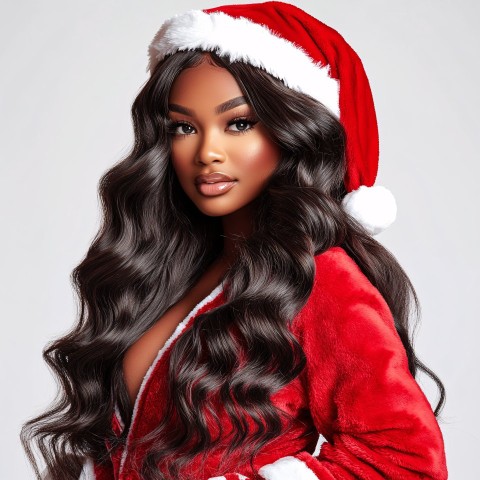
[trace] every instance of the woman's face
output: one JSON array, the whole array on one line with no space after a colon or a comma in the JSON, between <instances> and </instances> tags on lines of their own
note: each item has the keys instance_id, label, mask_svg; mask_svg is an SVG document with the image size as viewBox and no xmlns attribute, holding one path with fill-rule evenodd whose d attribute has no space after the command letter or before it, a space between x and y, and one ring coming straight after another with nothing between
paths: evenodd
<instances>
[{"instance_id":1,"label":"woman's face","mask_svg":"<svg viewBox=\"0 0 480 480\"><path fill-rule=\"evenodd\" d=\"M184 191L202 213L211 216L224 216L250 208L249 204L260 194L277 165L280 157L280 149L268 136L265 128L255 116L253 108L247 103L235 79L226 69L212 64L208 61L203 61L197 66L183 70L173 83L169 97L169 118L172 123L171 130L171 160L178 179ZM209 174L219 172L228 176L232 180L224 181L219 178L203 179L210 183L198 183L197 176Z\"/></svg>"}]
</instances>

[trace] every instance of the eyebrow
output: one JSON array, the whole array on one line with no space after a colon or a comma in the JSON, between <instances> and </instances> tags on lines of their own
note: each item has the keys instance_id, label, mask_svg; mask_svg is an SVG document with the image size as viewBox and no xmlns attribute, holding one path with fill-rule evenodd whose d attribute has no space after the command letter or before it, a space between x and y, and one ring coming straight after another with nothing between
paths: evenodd
<instances>
[{"instance_id":1,"label":"eyebrow","mask_svg":"<svg viewBox=\"0 0 480 480\"><path fill-rule=\"evenodd\" d=\"M222 103L215 107L215 112L217 115L225 112L240 105L248 103L244 96L239 96ZM172 103L168 105L169 110L184 114L189 116L193 116L195 115L194 111L183 106L176 104Z\"/></svg>"}]
</instances>

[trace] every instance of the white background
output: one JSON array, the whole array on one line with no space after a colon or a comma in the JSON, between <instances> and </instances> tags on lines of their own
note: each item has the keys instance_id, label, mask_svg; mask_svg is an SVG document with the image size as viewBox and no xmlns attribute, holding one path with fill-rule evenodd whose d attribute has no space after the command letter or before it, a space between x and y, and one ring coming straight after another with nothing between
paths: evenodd
<instances>
[{"instance_id":1,"label":"white background","mask_svg":"<svg viewBox=\"0 0 480 480\"><path fill-rule=\"evenodd\" d=\"M18 438L21 423L44 410L56 394L56 384L41 356L44 344L68 331L76 317L76 300L68 277L85 253L99 225L98 182L101 175L128 150L133 137L129 107L147 77L147 45L165 18L191 8L205 8L223 4L204 1L44 1L2 2L0 9L1 121L0 130L1 294L0 377L1 382L0 479L33 479ZM377 184L385 185L395 194L399 209L397 222L376 238L396 255L412 280L422 303L422 320L414 342L418 356L442 378L447 390L447 401L440 424L445 440L450 479L480 479L480 439L478 413L480 349L477 308L479 291L478 208L475 192L478 184L479 118L479 3L474 1L416 0L388 1L345 0L299 1L294 3L340 32L361 57L370 80L378 115L381 153ZM438 402L433 382L422 375L419 380L432 404Z\"/></svg>"}]
</instances>

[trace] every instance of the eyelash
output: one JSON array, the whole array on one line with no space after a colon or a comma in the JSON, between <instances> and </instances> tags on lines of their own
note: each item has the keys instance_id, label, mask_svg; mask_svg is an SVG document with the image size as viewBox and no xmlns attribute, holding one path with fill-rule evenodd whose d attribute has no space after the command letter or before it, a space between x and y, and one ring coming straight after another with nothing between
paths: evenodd
<instances>
[{"instance_id":1,"label":"eyelash","mask_svg":"<svg viewBox=\"0 0 480 480\"><path fill-rule=\"evenodd\" d=\"M245 130L229 131L235 134L244 134L253 129L255 125L259 121L247 116L242 116L240 117L236 117L228 122L228 126L236 124L242 122L247 123L251 126ZM177 133L176 130L180 125L186 125L194 129L193 125L187 121L175 121L167 120L167 129L169 134L175 136L187 136L192 134L190 133Z\"/></svg>"}]
</instances>

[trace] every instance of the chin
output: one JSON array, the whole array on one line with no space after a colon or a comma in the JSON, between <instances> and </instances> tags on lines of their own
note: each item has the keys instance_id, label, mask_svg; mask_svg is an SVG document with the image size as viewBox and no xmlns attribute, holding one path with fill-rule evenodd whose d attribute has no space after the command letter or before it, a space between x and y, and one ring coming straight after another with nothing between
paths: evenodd
<instances>
[{"instance_id":1,"label":"chin","mask_svg":"<svg viewBox=\"0 0 480 480\"><path fill-rule=\"evenodd\" d=\"M199 211L205 215L212 217L222 217L233 213L238 210L242 207L236 208L229 208L231 209L225 208L220 207L222 206L216 207L212 206L208 207L207 206L196 203L196 206Z\"/></svg>"},{"instance_id":2,"label":"chin","mask_svg":"<svg viewBox=\"0 0 480 480\"><path fill-rule=\"evenodd\" d=\"M200 212L211 217L223 217L237 212L246 206L250 202L232 202L232 199L222 198L222 196L207 198L195 196L195 198L190 198Z\"/></svg>"}]
</instances>

